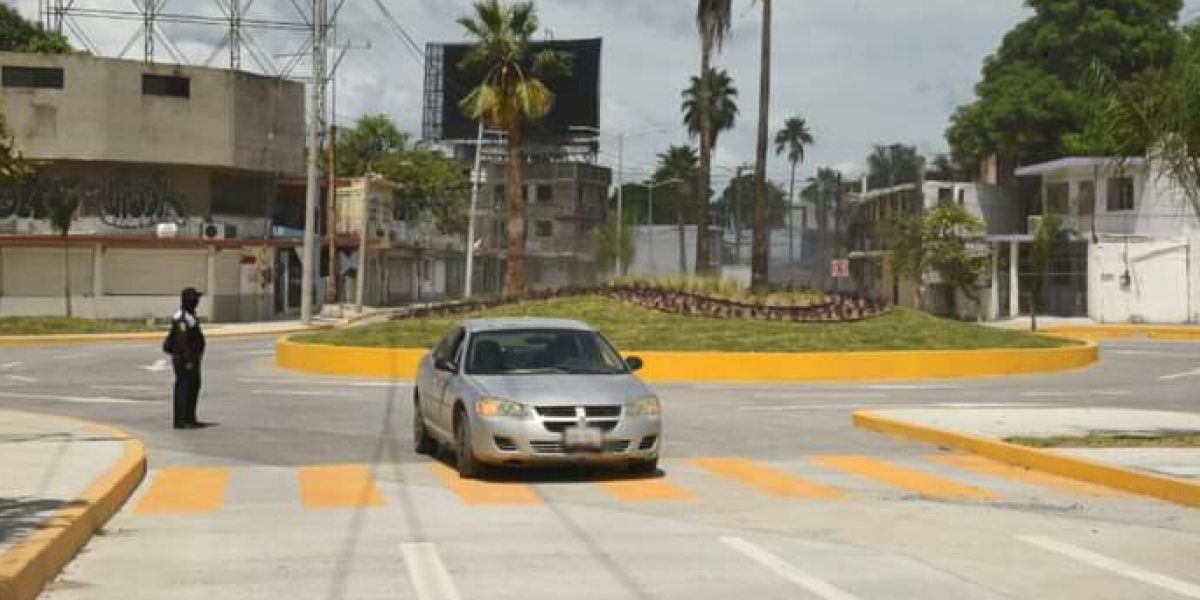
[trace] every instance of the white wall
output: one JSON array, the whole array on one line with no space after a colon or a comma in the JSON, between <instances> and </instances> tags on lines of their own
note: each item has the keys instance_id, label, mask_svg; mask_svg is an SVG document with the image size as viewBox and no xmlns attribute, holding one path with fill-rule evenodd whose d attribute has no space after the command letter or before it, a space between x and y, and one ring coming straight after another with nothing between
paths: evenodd
<instances>
[{"instance_id":1,"label":"white wall","mask_svg":"<svg viewBox=\"0 0 1200 600\"><path fill-rule=\"evenodd\" d=\"M1094 320L1106 323L1141 322L1154 323L1183 323L1196 316L1195 309L1197 268L1189 265L1190 256L1197 255L1196 245L1184 237L1149 241L1104 241L1089 247L1089 316ZM1122 286L1122 276L1127 270L1130 277L1128 286Z\"/></svg>"}]
</instances>

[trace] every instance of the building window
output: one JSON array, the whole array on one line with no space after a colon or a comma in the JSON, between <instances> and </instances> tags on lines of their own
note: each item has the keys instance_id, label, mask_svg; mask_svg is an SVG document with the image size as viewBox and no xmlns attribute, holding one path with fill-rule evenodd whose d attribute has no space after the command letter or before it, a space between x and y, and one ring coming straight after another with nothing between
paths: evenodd
<instances>
[{"instance_id":1,"label":"building window","mask_svg":"<svg viewBox=\"0 0 1200 600\"><path fill-rule=\"evenodd\" d=\"M179 76L168 76L148 74L142 74L142 95L150 95L183 98L190 98L190 78Z\"/></svg>"},{"instance_id":2,"label":"building window","mask_svg":"<svg viewBox=\"0 0 1200 600\"><path fill-rule=\"evenodd\" d=\"M1069 209L1069 183L1064 182L1046 185L1045 206L1049 214L1066 215Z\"/></svg>"},{"instance_id":3,"label":"building window","mask_svg":"<svg viewBox=\"0 0 1200 600\"><path fill-rule=\"evenodd\" d=\"M966 190L961 188L957 190L957 202L960 207L965 207L965 202Z\"/></svg>"},{"instance_id":4,"label":"building window","mask_svg":"<svg viewBox=\"0 0 1200 600\"><path fill-rule=\"evenodd\" d=\"M495 207L500 207L505 204L506 194L504 185L498 185L493 188L493 201Z\"/></svg>"},{"instance_id":5,"label":"building window","mask_svg":"<svg viewBox=\"0 0 1200 600\"><path fill-rule=\"evenodd\" d=\"M64 85L64 71L60 68L26 67L4 66L2 72L3 87L28 88L62 89Z\"/></svg>"},{"instance_id":6,"label":"building window","mask_svg":"<svg viewBox=\"0 0 1200 600\"><path fill-rule=\"evenodd\" d=\"M1130 211L1135 208L1134 187L1134 181L1130 178L1111 178L1108 180L1107 201L1107 211L1111 212Z\"/></svg>"},{"instance_id":7,"label":"building window","mask_svg":"<svg viewBox=\"0 0 1200 600\"><path fill-rule=\"evenodd\" d=\"M553 236L553 225L552 221L544 220L540 220L535 223L535 235L540 238L547 238Z\"/></svg>"},{"instance_id":8,"label":"building window","mask_svg":"<svg viewBox=\"0 0 1200 600\"><path fill-rule=\"evenodd\" d=\"M553 203L553 186L551 185L539 184L536 188L536 198L538 203L545 204Z\"/></svg>"},{"instance_id":9,"label":"building window","mask_svg":"<svg viewBox=\"0 0 1200 600\"><path fill-rule=\"evenodd\" d=\"M946 187L938 188L938 204L942 206L949 205L953 200L953 194L954 192L953 188Z\"/></svg>"}]
</instances>

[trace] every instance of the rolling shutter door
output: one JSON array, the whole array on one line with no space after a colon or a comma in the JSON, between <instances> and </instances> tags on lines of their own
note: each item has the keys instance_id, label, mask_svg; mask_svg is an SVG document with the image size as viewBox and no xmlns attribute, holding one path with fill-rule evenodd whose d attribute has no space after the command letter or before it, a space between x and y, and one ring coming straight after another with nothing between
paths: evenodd
<instances>
[{"instance_id":1,"label":"rolling shutter door","mask_svg":"<svg viewBox=\"0 0 1200 600\"><path fill-rule=\"evenodd\" d=\"M143 295L170 296L177 295L184 287L194 287L206 293L207 269L206 250L146 249L110 249L105 255L105 281L108 295Z\"/></svg>"}]
</instances>

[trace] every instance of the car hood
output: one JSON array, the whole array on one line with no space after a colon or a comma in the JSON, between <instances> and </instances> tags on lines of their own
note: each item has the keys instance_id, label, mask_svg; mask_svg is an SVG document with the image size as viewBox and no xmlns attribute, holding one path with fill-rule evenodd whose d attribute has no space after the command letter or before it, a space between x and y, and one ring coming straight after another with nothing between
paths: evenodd
<instances>
[{"instance_id":1,"label":"car hood","mask_svg":"<svg viewBox=\"0 0 1200 600\"><path fill-rule=\"evenodd\" d=\"M553 375L540 374L536 375L471 376L477 385L488 395L535 406L560 405L592 405L621 404L650 393L649 389L639 380L629 374L613 375Z\"/></svg>"}]
</instances>

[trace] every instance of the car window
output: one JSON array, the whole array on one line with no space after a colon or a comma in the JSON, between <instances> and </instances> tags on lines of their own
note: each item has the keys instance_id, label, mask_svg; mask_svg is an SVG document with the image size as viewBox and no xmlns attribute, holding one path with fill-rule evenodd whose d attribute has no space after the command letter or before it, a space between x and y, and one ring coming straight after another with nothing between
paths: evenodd
<instances>
[{"instance_id":1,"label":"car window","mask_svg":"<svg viewBox=\"0 0 1200 600\"><path fill-rule=\"evenodd\" d=\"M435 349L433 353L435 360L440 360L449 359L455 356L458 347L461 343L464 336L464 330L460 327L452 330L445 335Z\"/></svg>"},{"instance_id":2,"label":"car window","mask_svg":"<svg viewBox=\"0 0 1200 600\"><path fill-rule=\"evenodd\" d=\"M563 329L523 329L480 332L471 336L467 357L467 373L479 375L512 375L546 373L585 375L623 374L628 372L623 360L610 343L594 331Z\"/></svg>"}]
</instances>

